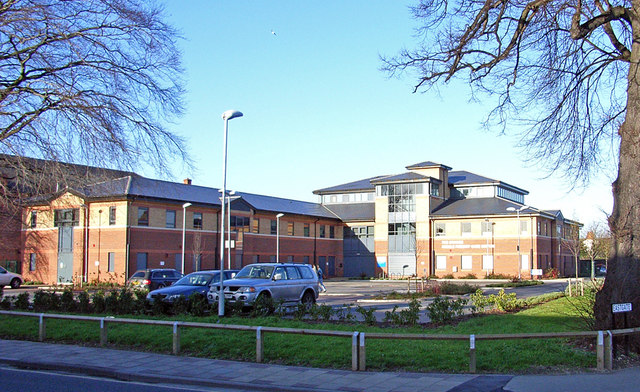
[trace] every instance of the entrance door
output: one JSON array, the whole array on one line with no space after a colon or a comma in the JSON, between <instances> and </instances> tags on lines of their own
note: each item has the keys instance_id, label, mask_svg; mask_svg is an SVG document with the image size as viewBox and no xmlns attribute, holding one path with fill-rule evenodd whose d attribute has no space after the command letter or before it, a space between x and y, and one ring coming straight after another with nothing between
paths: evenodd
<instances>
[{"instance_id":1,"label":"entrance door","mask_svg":"<svg viewBox=\"0 0 640 392\"><path fill-rule=\"evenodd\" d=\"M58 258L57 281L59 284L66 283L72 283L73 279L73 226L59 226L58 251Z\"/></svg>"},{"instance_id":2,"label":"entrance door","mask_svg":"<svg viewBox=\"0 0 640 392\"><path fill-rule=\"evenodd\" d=\"M330 256L328 257L327 268L327 275L330 276L335 276L335 256Z\"/></svg>"},{"instance_id":3,"label":"entrance door","mask_svg":"<svg viewBox=\"0 0 640 392\"><path fill-rule=\"evenodd\" d=\"M146 253L137 253L136 262L136 266L137 270L147 269L147 264L148 254Z\"/></svg>"}]
</instances>

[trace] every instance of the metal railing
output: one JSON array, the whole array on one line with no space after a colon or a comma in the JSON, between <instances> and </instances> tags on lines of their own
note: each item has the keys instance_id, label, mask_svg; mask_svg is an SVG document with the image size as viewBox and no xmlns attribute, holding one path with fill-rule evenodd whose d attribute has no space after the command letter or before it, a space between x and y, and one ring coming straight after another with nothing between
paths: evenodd
<instances>
[{"instance_id":1,"label":"metal railing","mask_svg":"<svg viewBox=\"0 0 640 392\"><path fill-rule=\"evenodd\" d=\"M476 373L476 341L485 340L576 338L596 338L596 344L597 370L611 370L613 363L613 337L640 333L640 328L633 328L603 331L590 331L502 334L409 334L375 333L287 328L202 323L175 321L99 317L10 311L0 311L1 315L32 317L39 319L38 339L43 342L46 338L46 319L57 319L83 321L94 321L100 324L100 345L106 345L108 339L107 324L127 324L165 326L172 327L173 341L172 353L176 355L180 353L181 328L195 328L244 331L254 331L256 335L256 362L262 362L264 358L264 334L271 333L323 336L332 337L351 338L351 362L353 371L366 371L366 341L375 339L386 340L452 340L469 342L469 372Z\"/></svg>"}]
</instances>

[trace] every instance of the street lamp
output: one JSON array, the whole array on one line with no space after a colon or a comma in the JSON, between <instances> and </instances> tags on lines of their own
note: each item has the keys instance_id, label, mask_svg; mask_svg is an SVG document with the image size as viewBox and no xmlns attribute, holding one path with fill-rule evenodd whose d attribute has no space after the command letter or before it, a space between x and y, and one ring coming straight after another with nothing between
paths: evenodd
<instances>
[{"instance_id":1,"label":"street lamp","mask_svg":"<svg viewBox=\"0 0 640 392\"><path fill-rule=\"evenodd\" d=\"M222 196L223 196L221 212L221 216L220 247L220 276L219 280L220 284L219 294L218 313L219 317L224 317L224 294L222 285L224 268L224 236L225 214L224 196L226 195L226 185L227 163L227 147L228 125L228 121L234 118L242 117L244 113L234 110L227 110L221 115L224 122L223 147L223 181Z\"/></svg>"},{"instance_id":2,"label":"street lamp","mask_svg":"<svg viewBox=\"0 0 640 392\"><path fill-rule=\"evenodd\" d=\"M181 268L181 272L184 276L185 272L185 248L186 226L186 209L192 205L193 204L188 202L183 204L183 215L182 236L182 251Z\"/></svg>"},{"instance_id":3,"label":"street lamp","mask_svg":"<svg viewBox=\"0 0 640 392\"><path fill-rule=\"evenodd\" d=\"M230 222L231 220L231 201L239 198L242 196L235 196L235 191L234 190L227 192L228 196L225 197L227 205L227 244L227 253L228 263L227 265L228 269L231 269L231 238L230 240L231 226ZM219 192L223 192L220 189ZM222 200L222 197L219 199ZM224 206L224 201L223 204Z\"/></svg>"},{"instance_id":4,"label":"street lamp","mask_svg":"<svg viewBox=\"0 0 640 392\"><path fill-rule=\"evenodd\" d=\"M520 218L519 216L521 211L529 207L525 205L524 205L517 209L513 207L508 207L506 210L511 212L515 211L517 214L517 233L518 235L517 240L517 244L518 260L517 258L518 266L518 278L520 281L521 277L521 262L520 239L520 235L521 231L520 226Z\"/></svg>"},{"instance_id":5,"label":"street lamp","mask_svg":"<svg viewBox=\"0 0 640 392\"><path fill-rule=\"evenodd\" d=\"M279 222L281 217L285 215L282 213L280 213L276 215L277 224L276 235L277 239L276 254L276 262L280 262L279 257L279 230L280 232L279 226Z\"/></svg>"}]
</instances>

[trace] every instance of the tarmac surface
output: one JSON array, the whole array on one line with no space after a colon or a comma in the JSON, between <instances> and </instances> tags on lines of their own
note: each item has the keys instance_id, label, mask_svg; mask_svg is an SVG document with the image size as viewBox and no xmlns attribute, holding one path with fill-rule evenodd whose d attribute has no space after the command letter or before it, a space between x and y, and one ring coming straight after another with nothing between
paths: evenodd
<instances>
[{"instance_id":1,"label":"tarmac surface","mask_svg":"<svg viewBox=\"0 0 640 392\"><path fill-rule=\"evenodd\" d=\"M20 368L57 371L130 381L165 384L203 386L235 391L295 391L324 392L328 391L361 392L408 392L412 391L485 392L511 391L516 392L544 392L637 391L640 378L640 366L611 372L597 373L550 375L443 374L437 373L389 372L358 372L346 370L324 369L230 361L81 346L9 340L0 340L0 363Z\"/></svg>"}]
</instances>

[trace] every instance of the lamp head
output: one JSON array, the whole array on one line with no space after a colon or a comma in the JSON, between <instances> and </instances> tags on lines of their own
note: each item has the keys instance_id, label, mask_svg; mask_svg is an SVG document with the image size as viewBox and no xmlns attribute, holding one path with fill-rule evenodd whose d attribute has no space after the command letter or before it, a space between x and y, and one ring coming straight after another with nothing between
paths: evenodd
<instances>
[{"instance_id":1,"label":"lamp head","mask_svg":"<svg viewBox=\"0 0 640 392\"><path fill-rule=\"evenodd\" d=\"M280 213L275 216L278 218L280 218L285 215L282 213Z\"/></svg>"},{"instance_id":2,"label":"lamp head","mask_svg":"<svg viewBox=\"0 0 640 392\"><path fill-rule=\"evenodd\" d=\"M187 208L191 206L193 204L188 202L183 204L183 208Z\"/></svg>"},{"instance_id":3,"label":"lamp head","mask_svg":"<svg viewBox=\"0 0 640 392\"><path fill-rule=\"evenodd\" d=\"M513 207L509 207L507 208L506 209L506 210L512 212L516 211L517 210Z\"/></svg>"},{"instance_id":4,"label":"lamp head","mask_svg":"<svg viewBox=\"0 0 640 392\"><path fill-rule=\"evenodd\" d=\"M222 115L223 120L229 120L235 118L244 116L243 115L243 113L239 111L235 110L226 110Z\"/></svg>"}]
</instances>

